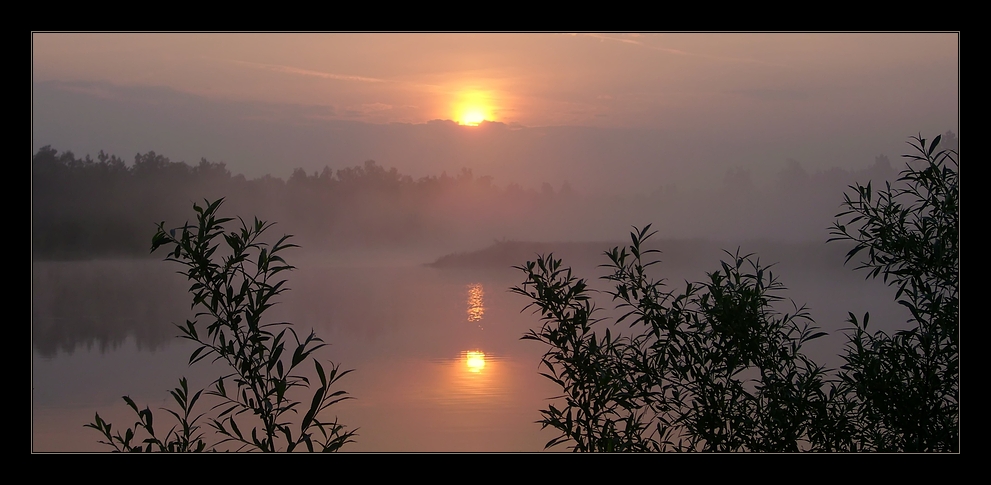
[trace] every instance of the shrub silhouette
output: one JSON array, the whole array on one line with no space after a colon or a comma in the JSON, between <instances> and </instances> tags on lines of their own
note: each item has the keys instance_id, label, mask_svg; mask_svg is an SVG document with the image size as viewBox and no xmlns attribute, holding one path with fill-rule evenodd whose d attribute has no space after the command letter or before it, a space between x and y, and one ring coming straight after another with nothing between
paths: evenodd
<instances>
[{"instance_id":1,"label":"shrub silhouette","mask_svg":"<svg viewBox=\"0 0 991 485\"><path fill-rule=\"evenodd\" d=\"M524 283L510 290L531 300L528 306L541 315L542 326L522 336L549 346L541 361L543 375L559 386L563 393L542 412L541 426L560 432L546 447L564 444L577 451L959 451L959 370L958 347L959 307L959 213L958 154L952 150L936 151L940 136L927 145L920 135L909 142L915 150L900 178L901 186L873 193L871 184L851 186L856 195L846 197L829 241L854 241L846 261L865 250L868 258L857 267L898 287L895 299L911 311L913 327L890 336L883 332L867 333L868 314L860 321L851 313L845 364L834 373L803 355L802 345L823 335L802 306L782 315L772 308L784 287L756 257L733 252L703 283L687 284L683 291L671 290L648 274L652 250L642 249L652 234L648 226L633 231L630 246L607 251L611 298L623 313L614 323L629 322L630 331L618 335L597 316L589 285L550 254L516 267L525 273Z\"/></svg>"},{"instance_id":2,"label":"shrub silhouette","mask_svg":"<svg viewBox=\"0 0 991 485\"><path fill-rule=\"evenodd\" d=\"M895 299L910 311L912 327L889 335L883 331L868 333L869 313L859 320L851 313L852 330L840 375L842 404L851 414L852 448L882 451L959 451L959 155L953 150L938 150L940 135L927 145L919 135L912 144L918 153L904 156L913 161L901 174L902 186L873 192L870 184L853 187L856 199L847 195L843 205L847 210L836 217L850 218L846 224L834 223L831 240L855 242L847 256L847 261L866 250L866 257L856 269L866 270L869 278L881 277L897 289Z\"/></svg>"},{"instance_id":3,"label":"shrub silhouette","mask_svg":"<svg viewBox=\"0 0 991 485\"><path fill-rule=\"evenodd\" d=\"M165 260L179 263L186 268L181 273L191 281L192 306L200 310L195 317L207 319L206 335L196 319L179 326L183 337L199 344L188 360L190 365L211 356L229 366L231 373L218 378L206 395L215 397L214 414L205 421L220 440L208 447L201 424L205 414L192 411L204 391L190 395L185 377L171 393L180 410L166 410L178 422L160 439L153 428L153 413L147 408L141 410L128 396L123 398L139 417L135 426L113 435L112 426L96 414L94 422L86 425L102 433L106 444L118 451L200 451L221 449L271 451L293 451L304 446L307 451L336 451L355 437L355 430L348 430L336 421L324 421L319 413L348 397L344 390L331 391L331 386L348 373L332 363L328 371L312 354L326 344L312 332L302 340L289 322L264 323L262 317L277 296L286 290L285 280L277 277L279 273L293 269L282 257L282 251L296 246L286 242L291 236L283 236L273 246L259 240L272 224L256 219L250 224L239 218L240 227L227 233L225 226L234 219L217 217L217 211L224 200L220 199L202 206L194 204L198 224L167 230L162 222L152 240L152 252L164 246L170 252ZM313 383L300 373L300 364L311 359L319 381ZM295 401L291 396L295 388L316 388L308 402ZM226 244L224 257L219 254L221 236ZM301 421L294 423L289 417L304 412ZM138 442L136 433L142 429L147 437Z\"/></svg>"}]
</instances>

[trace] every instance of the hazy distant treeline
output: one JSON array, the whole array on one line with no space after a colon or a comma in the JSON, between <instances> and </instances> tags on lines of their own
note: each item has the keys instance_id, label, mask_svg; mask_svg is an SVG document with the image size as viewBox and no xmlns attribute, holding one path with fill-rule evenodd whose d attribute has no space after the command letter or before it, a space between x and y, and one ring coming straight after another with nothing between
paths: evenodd
<instances>
[{"instance_id":1,"label":"hazy distant treeline","mask_svg":"<svg viewBox=\"0 0 991 485\"><path fill-rule=\"evenodd\" d=\"M468 168L453 176L445 174L416 180L368 161L360 166L309 174L298 168L287 181L269 176L250 180L241 175L232 175L224 163L215 163L202 159L197 166L175 161L154 152L136 155L131 165L118 157L100 152L96 159L76 157L71 151L60 152L46 145L33 156L32 243L35 259L53 259L147 254L155 222L164 221L177 227L192 216L191 202L226 197L225 213L278 221L280 231L292 233L313 249L360 245L388 245L425 242L450 236L453 221L478 222L471 219L510 218L529 208L551 206L573 195L566 183L559 191L545 183L540 191L511 184L503 189L492 184L491 177L476 177Z\"/></svg>"},{"instance_id":2,"label":"hazy distant treeline","mask_svg":"<svg viewBox=\"0 0 991 485\"><path fill-rule=\"evenodd\" d=\"M615 240L628 232L631 225L653 224L663 238L704 238L737 244L748 240L823 241L850 183L874 181L875 185L896 179L903 165L881 154L862 170L832 169L810 173L796 160L787 160L773 183L759 187L745 168L730 169L706 189L691 192L678 188L677 181L656 180L654 192L612 196L578 193L568 185L525 180L499 187L489 176L475 176L470 169L417 179L367 160L363 165L311 173L298 169L286 180L269 176L253 179L230 173L225 164L201 160L197 166L175 161L154 152L135 155L133 164L101 151L95 160L45 146L32 157L32 246L34 259L66 259L147 255L155 225L162 221L175 228L192 217L191 203L226 197L225 214L277 221L277 232L295 234L297 243L310 250L349 248L431 248L435 255L484 247L494 240L571 241ZM946 133L945 144L956 147L955 135ZM569 178L565 172L553 183Z\"/></svg>"}]
</instances>

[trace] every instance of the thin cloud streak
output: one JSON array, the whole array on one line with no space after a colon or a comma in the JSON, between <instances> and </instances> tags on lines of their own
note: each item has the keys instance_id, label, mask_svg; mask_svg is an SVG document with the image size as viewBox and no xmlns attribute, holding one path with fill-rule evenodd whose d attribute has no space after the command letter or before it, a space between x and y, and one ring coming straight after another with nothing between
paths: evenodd
<instances>
[{"instance_id":1,"label":"thin cloud streak","mask_svg":"<svg viewBox=\"0 0 991 485\"><path fill-rule=\"evenodd\" d=\"M619 38L607 36L607 35L591 33L585 33L579 35L605 40L615 41L625 43L639 45L645 45L641 42L630 39Z\"/></svg>"},{"instance_id":2,"label":"thin cloud streak","mask_svg":"<svg viewBox=\"0 0 991 485\"><path fill-rule=\"evenodd\" d=\"M302 69L289 66L257 63L237 60L226 60L228 62L253 68L298 75L310 76L336 80L375 83L380 83L397 82L388 80L352 75L345 75Z\"/></svg>"},{"instance_id":3,"label":"thin cloud streak","mask_svg":"<svg viewBox=\"0 0 991 485\"><path fill-rule=\"evenodd\" d=\"M635 45L653 50L681 56L697 57L721 61L739 62L781 67L785 67L784 64L770 62L748 58L742 58L719 56L705 54L693 53L677 49L650 45L636 40L624 38L612 37L607 35L592 33L584 33L571 35L580 35L593 38L618 42Z\"/></svg>"},{"instance_id":4,"label":"thin cloud streak","mask_svg":"<svg viewBox=\"0 0 991 485\"><path fill-rule=\"evenodd\" d=\"M452 93L457 91L445 89L441 86L434 84L423 83L389 79L384 79L353 75L347 75L310 70L281 65L260 63L230 59L223 59L223 61L255 69L277 72L294 75L315 77L336 80L375 84L387 84L404 86L436 93L439 89L446 93Z\"/></svg>"}]
</instances>

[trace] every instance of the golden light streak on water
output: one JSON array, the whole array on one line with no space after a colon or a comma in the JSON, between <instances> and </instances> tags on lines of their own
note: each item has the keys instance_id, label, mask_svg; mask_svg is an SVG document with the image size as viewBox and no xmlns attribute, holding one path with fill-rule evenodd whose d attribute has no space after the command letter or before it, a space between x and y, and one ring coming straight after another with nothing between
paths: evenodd
<instances>
[{"instance_id":1,"label":"golden light streak on water","mask_svg":"<svg viewBox=\"0 0 991 485\"><path fill-rule=\"evenodd\" d=\"M484 291L481 284L469 284L468 287L467 314L467 320L470 322L479 322L483 319L485 311L483 297L484 299ZM481 328L481 324L479 323L479 328Z\"/></svg>"}]
</instances>

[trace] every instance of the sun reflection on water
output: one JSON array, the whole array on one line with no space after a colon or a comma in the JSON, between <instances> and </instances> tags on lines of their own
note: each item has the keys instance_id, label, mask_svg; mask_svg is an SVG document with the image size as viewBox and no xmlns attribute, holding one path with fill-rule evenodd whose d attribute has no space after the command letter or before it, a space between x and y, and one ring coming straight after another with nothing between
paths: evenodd
<instances>
[{"instance_id":1,"label":"sun reflection on water","mask_svg":"<svg viewBox=\"0 0 991 485\"><path fill-rule=\"evenodd\" d=\"M467 314L467 321L478 323L479 328L483 328L480 323L484 316L484 291L481 284L469 284L468 287Z\"/></svg>"},{"instance_id":2,"label":"sun reflection on water","mask_svg":"<svg viewBox=\"0 0 991 485\"><path fill-rule=\"evenodd\" d=\"M475 347L471 350L464 350L460 352L459 358L449 361L448 376L444 385L451 399L465 404L473 402L484 407L491 404L491 399L500 396L504 397L507 376L503 372L501 358Z\"/></svg>"},{"instance_id":3,"label":"sun reflection on water","mask_svg":"<svg viewBox=\"0 0 991 485\"><path fill-rule=\"evenodd\" d=\"M484 352L478 351L467 351L464 353L465 357L465 363L469 372L476 373L480 373L485 367L485 356Z\"/></svg>"}]
</instances>

